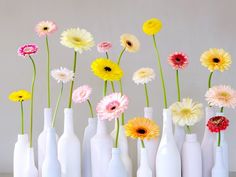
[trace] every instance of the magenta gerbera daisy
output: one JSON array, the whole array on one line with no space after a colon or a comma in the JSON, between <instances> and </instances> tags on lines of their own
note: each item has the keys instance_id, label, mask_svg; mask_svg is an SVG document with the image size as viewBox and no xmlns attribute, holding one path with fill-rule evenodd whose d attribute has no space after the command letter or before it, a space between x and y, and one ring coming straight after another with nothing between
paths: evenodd
<instances>
[{"instance_id":1,"label":"magenta gerbera daisy","mask_svg":"<svg viewBox=\"0 0 236 177\"><path fill-rule=\"evenodd\" d=\"M188 64L189 63L187 55L183 54L185 53L180 52L176 52L172 54L171 54L168 59L169 64L171 65L173 69L177 70L180 69L184 69Z\"/></svg>"},{"instance_id":2,"label":"magenta gerbera daisy","mask_svg":"<svg viewBox=\"0 0 236 177\"><path fill-rule=\"evenodd\" d=\"M28 44L24 45L20 47L19 47L18 51L18 55L21 56L25 57L36 53L38 50L38 46L34 44Z\"/></svg>"},{"instance_id":3,"label":"magenta gerbera daisy","mask_svg":"<svg viewBox=\"0 0 236 177\"><path fill-rule=\"evenodd\" d=\"M121 93L112 93L112 94L105 96L98 104L96 108L97 114L99 119L103 120L105 119L112 120L121 116L121 115L128 107L128 97L124 95L122 97Z\"/></svg>"},{"instance_id":4,"label":"magenta gerbera daisy","mask_svg":"<svg viewBox=\"0 0 236 177\"><path fill-rule=\"evenodd\" d=\"M54 32L57 30L57 27L55 23L51 21L42 21L40 22L36 25L35 30L39 37L52 34Z\"/></svg>"}]
</instances>

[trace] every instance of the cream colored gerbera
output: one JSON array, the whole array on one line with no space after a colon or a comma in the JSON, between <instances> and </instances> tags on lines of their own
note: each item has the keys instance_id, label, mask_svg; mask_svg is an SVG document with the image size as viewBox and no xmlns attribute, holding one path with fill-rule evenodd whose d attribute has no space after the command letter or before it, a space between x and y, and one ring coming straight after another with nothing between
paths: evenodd
<instances>
[{"instance_id":1,"label":"cream colored gerbera","mask_svg":"<svg viewBox=\"0 0 236 177\"><path fill-rule=\"evenodd\" d=\"M133 75L133 81L137 84L146 84L151 81L154 80L155 76L155 73L153 69L151 68L145 67L147 68L141 68L136 71Z\"/></svg>"},{"instance_id":2,"label":"cream colored gerbera","mask_svg":"<svg viewBox=\"0 0 236 177\"><path fill-rule=\"evenodd\" d=\"M92 47L94 46L94 40L92 34L90 33L84 29L76 28L72 28L65 31L61 34L61 44L67 47L72 48L80 53L81 53L84 51L88 50Z\"/></svg>"},{"instance_id":3,"label":"cream colored gerbera","mask_svg":"<svg viewBox=\"0 0 236 177\"><path fill-rule=\"evenodd\" d=\"M140 43L136 36L135 36L131 34L122 34L120 38L121 46L122 46L127 50L125 51L132 52L136 52L138 51L140 47Z\"/></svg>"},{"instance_id":4,"label":"cream colored gerbera","mask_svg":"<svg viewBox=\"0 0 236 177\"><path fill-rule=\"evenodd\" d=\"M74 79L74 75L73 71L67 69L67 68L59 67L61 68L57 69L51 71L51 75L58 83L63 82L61 83L66 83L73 80Z\"/></svg>"},{"instance_id":5,"label":"cream colored gerbera","mask_svg":"<svg viewBox=\"0 0 236 177\"><path fill-rule=\"evenodd\" d=\"M193 100L189 98L185 98L182 102L177 102L171 105L170 110L171 108L173 120L174 123L179 125L180 126L192 126L201 120L203 114L202 107L203 107L202 104L193 102Z\"/></svg>"}]
</instances>

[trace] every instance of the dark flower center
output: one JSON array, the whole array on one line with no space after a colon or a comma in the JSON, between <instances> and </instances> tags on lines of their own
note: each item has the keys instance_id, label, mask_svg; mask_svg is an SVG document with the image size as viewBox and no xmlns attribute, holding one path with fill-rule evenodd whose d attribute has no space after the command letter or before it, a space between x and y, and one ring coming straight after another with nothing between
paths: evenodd
<instances>
[{"instance_id":1,"label":"dark flower center","mask_svg":"<svg viewBox=\"0 0 236 177\"><path fill-rule=\"evenodd\" d=\"M48 30L48 27L44 27L43 30Z\"/></svg>"},{"instance_id":2,"label":"dark flower center","mask_svg":"<svg viewBox=\"0 0 236 177\"><path fill-rule=\"evenodd\" d=\"M110 108L112 109L110 110L115 110L116 108L116 106L114 106Z\"/></svg>"},{"instance_id":3,"label":"dark flower center","mask_svg":"<svg viewBox=\"0 0 236 177\"><path fill-rule=\"evenodd\" d=\"M106 66L105 68L104 66L104 70L110 72L112 69L110 67Z\"/></svg>"},{"instance_id":4,"label":"dark flower center","mask_svg":"<svg viewBox=\"0 0 236 177\"><path fill-rule=\"evenodd\" d=\"M217 58L213 58L213 62L215 63L219 63L220 61L221 60Z\"/></svg>"},{"instance_id":5,"label":"dark flower center","mask_svg":"<svg viewBox=\"0 0 236 177\"><path fill-rule=\"evenodd\" d=\"M24 97L20 95L21 96L17 96L20 98Z\"/></svg>"},{"instance_id":6,"label":"dark flower center","mask_svg":"<svg viewBox=\"0 0 236 177\"><path fill-rule=\"evenodd\" d=\"M141 128L140 128L136 131L140 134L145 134L146 132L146 130Z\"/></svg>"},{"instance_id":7,"label":"dark flower center","mask_svg":"<svg viewBox=\"0 0 236 177\"><path fill-rule=\"evenodd\" d=\"M127 45L131 47L132 45L133 44L129 41L126 41Z\"/></svg>"},{"instance_id":8,"label":"dark flower center","mask_svg":"<svg viewBox=\"0 0 236 177\"><path fill-rule=\"evenodd\" d=\"M180 58L176 58L176 61L179 62L182 60Z\"/></svg>"}]
</instances>

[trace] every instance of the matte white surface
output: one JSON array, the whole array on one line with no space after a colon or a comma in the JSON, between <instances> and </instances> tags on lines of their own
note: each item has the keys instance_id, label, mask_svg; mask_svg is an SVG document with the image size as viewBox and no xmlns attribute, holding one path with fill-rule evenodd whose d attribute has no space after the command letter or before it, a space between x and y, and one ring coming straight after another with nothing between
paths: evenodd
<instances>
[{"instance_id":1,"label":"matte white surface","mask_svg":"<svg viewBox=\"0 0 236 177\"><path fill-rule=\"evenodd\" d=\"M184 0L101 0L60 0L56 1L43 0L39 1L31 0L18 1L0 0L0 7L1 35L0 50L1 65L0 76L1 85L0 94L0 113L1 117L0 130L0 138L1 142L0 151L0 172L12 172L13 150L20 127L20 118L19 105L10 102L7 97L11 91L19 89L30 89L32 71L31 62L16 55L17 47L25 43L32 42L39 44L40 52L34 57L38 70L36 84L34 135L35 148L38 134L43 130L43 108L47 106L46 93L46 56L44 42L44 38L37 37L34 31L34 27L40 20L47 19L55 21L59 28L57 33L49 37L52 60L52 68L57 68L61 66L65 66L71 69L73 60L73 50L59 44L61 31L71 27L80 27L85 28L93 34L96 42L107 40L111 41L114 47L110 55L112 59L116 60L122 48L119 43L119 36L126 32L135 34L141 42L141 50L137 53L126 53L120 64L125 71L124 82L124 92L129 96L130 102L129 109L126 114L126 119L142 115L145 104L144 88L133 83L131 78L134 71L140 67L145 66L153 67L157 74L156 80L149 85L150 103L154 110L154 119L161 125L163 103L162 98L161 85L156 65L157 61L155 57L151 39L142 32L142 23L147 19L154 17L160 18L163 22L163 28L157 36L158 45L162 61L167 87L169 105L177 99L175 83L175 73L166 61L168 55L176 50L186 51L190 59L190 66L185 70L180 72L181 89L183 98L189 96L205 104L204 95L207 88L207 79L209 71L200 65L199 58L201 53L211 47L221 47L230 52L234 60L230 70L223 73L216 72L213 77L213 84L230 84L236 89L236 84L234 76L236 74L235 49L236 34L235 12L236 0L200 0L196 1ZM93 59L101 56L94 47L91 52L86 52L78 56L78 71L75 86L83 84L89 84L94 88L91 101L95 105L101 97L103 82L94 76L90 69L90 65ZM236 122L234 110L225 109L226 114L231 120L231 126L226 135L229 143L230 163L230 169L236 172L236 143L235 138L236 130L234 126ZM75 129L81 141L89 112L87 104L73 105L75 114ZM59 136L63 129L63 108L67 106L69 85L66 85L58 115L57 126ZM59 85L52 79L52 104L54 109L59 89ZM195 127L200 142L203 134L204 120ZM136 143L132 139L131 154L134 160L136 156ZM29 115L29 101L25 105L25 113L28 129Z\"/></svg>"}]
</instances>

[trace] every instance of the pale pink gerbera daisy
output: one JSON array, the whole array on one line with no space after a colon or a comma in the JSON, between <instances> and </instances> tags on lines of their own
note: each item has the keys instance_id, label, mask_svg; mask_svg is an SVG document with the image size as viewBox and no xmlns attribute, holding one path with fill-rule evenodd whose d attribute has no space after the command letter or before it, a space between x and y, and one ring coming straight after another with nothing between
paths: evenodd
<instances>
[{"instance_id":1,"label":"pale pink gerbera daisy","mask_svg":"<svg viewBox=\"0 0 236 177\"><path fill-rule=\"evenodd\" d=\"M28 44L24 45L18 48L18 52L17 52L19 56L23 56L24 57L34 54L38 51L38 46L34 44Z\"/></svg>"},{"instance_id":2,"label":"pale pink gerbera daisy","mask_svg":"<svg viewBox=\"0 0 236 177\"><path fill-rule=\"evenodd\" d=\"M103 41L105 42L101 42L97 44L97 51L101 53L105 53L109 51L112 47L112 44L109 42Z\"/></svg>"},{"instance_id":3,"label":"pale pink gerbera daisy","mask_svg":"<svg viewBox=\"0 0 236 177\"><path fill-rule=\"evenodd\" d=\"M234 90L229 86L223 85L218 85L220 86L215 86L211 88L206 92L205 96L207 101L209 105L214 106L222 107L235 108L236 106L236 91Z\"/></svg>"},{"instance_id":4,"label":"pale pink gerbera daisy","mask_svg":"<svg viewBox=\"0 0 236 177\"><path fill-rule=\"evenodd\" d=\"M122 97L121 93L113 93L109 95L104 97L98 104L96 108L97 114L98 114L98 118L102 120L106 119L111 120L120 117L123 112L128 108L128 97L124 95Z\"/></svg>"},{"instance_id":5,"label":"pale pink gerbera daisy","mask_svg":"<svg viewBox=\"0 0 236 177\"><path fill-rule=\"evenodd\" d=\"M171 54L168 59L169 64L171 65L173 69L177 70L180 69L184 69L188 64L189 63L188 58L184 53L180 52L176 52L172 54Z\"/></svg>"},{"instance_id":6,"label":"pale pink gerbera daisy","mask_svg":"<svg viewBox=\"0 0 236 177\"><path fill-rule=\"evenodd\" d=\"M82 103L88 100L90 95L92 91L92 88L87 85L84 85L79 87L73 91L72 98L75 104L76 103Z\"/></svg>"},{"instance_id":7,"label":"pale pink gerbera daisy","mask_svg":"<svg viewBox=\"0 0 236 177\"><path fill-rule=\"evenodd\" d=\"M55 23L51 21L42 21L40 22L36 25L35 30L39 37L52 34L54 32L57 30L57 27Z\"/></svg>"}]
</instances>

